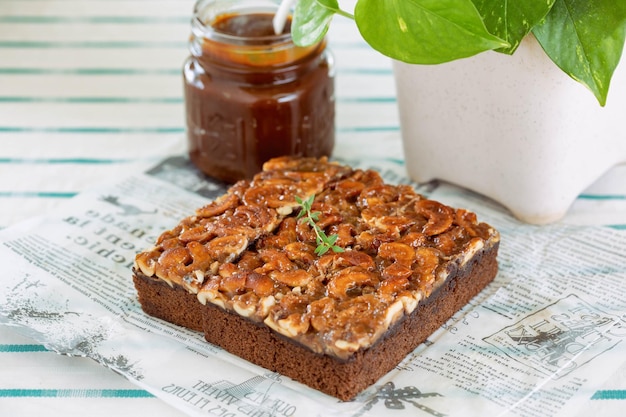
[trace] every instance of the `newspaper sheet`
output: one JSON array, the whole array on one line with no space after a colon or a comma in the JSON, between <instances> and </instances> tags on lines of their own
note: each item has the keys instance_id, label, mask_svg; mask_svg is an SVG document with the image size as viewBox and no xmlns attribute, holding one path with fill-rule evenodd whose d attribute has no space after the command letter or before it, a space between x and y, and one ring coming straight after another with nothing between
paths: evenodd
<instances>
[{"instance_id":1,"label":"newspaper sheet","mask_svg":"<svg viewBox=\"0 0 626 417\"><path fill-rule=\"evenodd\" d=\"M350 402L342 402L242 360L204 341L202 334L174 326L143 314L130 277L135 253L150 247L158 235L224 191L225 185L205 179L182 157L171 157L150 170L114 184L80 194L57 211L0 231L0 257L5 271L0 286L0 323L11 326L61 354L90 357L190 415L227 417L356 416L576 416L596 390L626 359L626 232L609 228L559 225L537 227L518 223L502 207L467 191L445 184L432 183L419 186L417 191L450 205L470 209L502 232L498 278L387 375ZM352 159L351 166L378 169L387 181L408 183L402 166L392 161L375 164Z\"/></svg>"}]
</instances>

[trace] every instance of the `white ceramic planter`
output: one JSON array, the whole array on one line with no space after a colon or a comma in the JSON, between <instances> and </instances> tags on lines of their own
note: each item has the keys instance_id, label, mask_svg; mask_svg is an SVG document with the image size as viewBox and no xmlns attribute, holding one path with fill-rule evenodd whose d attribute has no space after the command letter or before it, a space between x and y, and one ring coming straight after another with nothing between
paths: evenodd
<instances>
[{"instance_id":1,"label":"white ceramic planter","mask_svg":"<svg viewBox=\"0 0 626 417\"><path fill-rule=\"evenodd\" d=\"M513 56L490 52L466 59L436 66L419 66L393 62L405 156L409 175L418 182L441 179L470 189L496 200L511 210L516 217L528 223L541 224L556 221L565 215L570 205L583 190L614 165L626 160L626 64L622 63L615 72L606 106L601 108L591 92L567 76L551 62L533 37L528 36Z\"/></svg>"}]
</instances>

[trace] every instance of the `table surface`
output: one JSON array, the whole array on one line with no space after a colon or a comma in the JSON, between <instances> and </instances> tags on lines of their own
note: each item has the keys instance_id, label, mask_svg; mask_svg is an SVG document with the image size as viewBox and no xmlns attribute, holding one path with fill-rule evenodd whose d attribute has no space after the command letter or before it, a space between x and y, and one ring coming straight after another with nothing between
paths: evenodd
<instances>
[{"instance_id":1,"label":"table surface","mask_svg":"<svg viewBox=\"0 0 626 417\"><path fill-rule=\"evenodd\" d=\"M112 181L147 167L164 157L185 151L181 65L186 56L189 19L193 5L191 0L1 0L0 5L0 229L30 217L43 214L80 192L101 182ZM109 370L88 359L60 356L0 325L0 415L28 416L44 412L48 416L84 415L88 406L90 416L129 415L177 416L181 413ZM336 59L337 139L335 155L346 158L363 154L403 160L391 62L372 50L359 38L352 21L336 17L328 38ZM617 166L580 195L563 221L626 229L626 166ZM595 393L590 400L603 415L622 415L626 400L626 377L623 372L610 381L604 389Z\"/></svg>"}]
</instances>

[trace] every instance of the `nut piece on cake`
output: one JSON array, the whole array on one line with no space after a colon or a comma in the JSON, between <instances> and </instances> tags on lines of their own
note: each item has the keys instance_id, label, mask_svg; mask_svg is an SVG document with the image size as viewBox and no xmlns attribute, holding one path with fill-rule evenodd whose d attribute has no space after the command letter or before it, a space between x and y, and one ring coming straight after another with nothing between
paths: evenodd
<instances>
[{"instance_id":1,"label":"nut piece on cake","mask_svg":"<svg viewBox=\"0 0 626 417\"><path fill-rule=\"evenodd\" d=\"M176 227L163 233L152 248L137 255L133 277L144 312L179 325L204 332L206 340L263 367L278 372L342 400L348 400L383 376L493 279L497 271L498 232L489 225L478 222L475 214L463 209L456 209L418 195L411 186L386 184L375 171L353 169L321 159L284 157L269 161L252 181L236 183L225 195L182 220ZM338 250L316 255L319 235L301 215L298 201L310 198L318 230L334 238Z\"/></svg>"}]
</instances>

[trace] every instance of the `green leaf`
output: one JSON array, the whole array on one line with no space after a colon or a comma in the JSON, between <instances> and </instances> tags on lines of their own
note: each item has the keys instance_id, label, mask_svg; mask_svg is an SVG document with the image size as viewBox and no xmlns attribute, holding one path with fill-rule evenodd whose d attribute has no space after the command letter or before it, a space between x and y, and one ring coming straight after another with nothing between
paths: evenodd
<instances>
[{"instance_id":1,"label":"green leaf","mask_svg":"<svg viewBox=\"0 0 626 417\"><path fill-rule=\"evenodd\" d=\"M626 1L620 0L557 0L543 23L533 29L533 33L547 54L565 73L591 90L602 107L606 104L611 78L620 60L626 35Z\"/></svg>"},{"instance_id":2,"label":"green leaf","mask_svg":"<svg viewBox=\"0 0 626 417\"><path fill-rule=\"evenodd\" d=\"M337 0L317 0L317 4L318 3L322 6L333 11L333 12L337 13L341 12Z\"/></svg>"},{"instance_id":3,"label":"green leaf","mask_svg":"<svg viewBox=\"0 0 626 417\"><path fill-rule=\"evenodd\" d=\"M332 235L327 238L326 243L327 244L330 246L333 246L336 242L338 238L338 235L334 234L336 235Z\"/></svg>"},{"instance_id":4,"label":"green leaf","mask_svg":"<svg viewBox=\"0 0 626 417\"><path fill-rule=\"evenodd\" d=\"M489 32L507 41L511 45L507 48L503 48L498 50L500 52L511 54L516 50L522 40L531 30L536 25L545 17L552 7L556 0L527 0L519 1L497 0L473 0L474 4L480 13Z\"/></svg>"},{"instance_id":5,"label":"green leaf","mask_svg":"<svg viewBox=\"0 0 626 417\"><path fill-rule=\"evenodd\" d=\"M410 63L423 64L437 64L471 56L487 50L508 47L508 43L488 32L477 10L471 0L358 0L355 9L355 19L362 36L374 49L392 58Z\"/></svg>"},{"instance_id":6,"label":"green leaf","mask_svg":"<svg viewBox=\"0 0 626 417\"><path fill-rule=\"evenodd\" d=\"M335 11L339 9L338 4L336 0L324 0L323 4L315 0L298 0L294 9L291 33L294 43L299 46L309 46L321 41L326 34Z\"/></svg>"}]
</instances>

